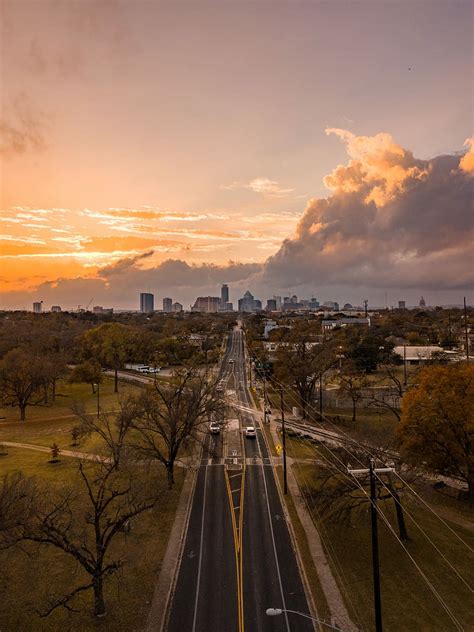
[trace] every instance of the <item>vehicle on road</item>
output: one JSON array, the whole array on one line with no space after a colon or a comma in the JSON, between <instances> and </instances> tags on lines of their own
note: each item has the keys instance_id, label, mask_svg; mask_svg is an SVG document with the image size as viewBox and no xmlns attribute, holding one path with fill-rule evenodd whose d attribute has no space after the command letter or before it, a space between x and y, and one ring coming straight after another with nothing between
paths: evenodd
<instances>
[{"instance_id":1,"label":"vehicle on road","mask_svg":"<svg viewBox=\"0 0 474 632\"><path fill-rule=\"evenodd\" d=\"M244 433L247 438L256 438L256 428L253 426L248 426L244 429Z\"/></svg>"},{"instance_id":2,"label":"vehicle on road","mask_svg":"<svg viewBox=\"0 0 474 632\"><path fill-rule=\"evenodd\" d=\"M209 430L211 434L219 434L220 432L220 425L216 422L211 422L209 426Z\"/></svg>"},{"instance_id":3,"label":"vehicle on road","mask_svg":"<svg viewBox=\"0 0 474 632\"><path fill-rule=\"evenodd\" d=\"M234 363L234 359L230 358L228 362L230 363L228 364L233 364Z\"/></svg>"}]
</instances>

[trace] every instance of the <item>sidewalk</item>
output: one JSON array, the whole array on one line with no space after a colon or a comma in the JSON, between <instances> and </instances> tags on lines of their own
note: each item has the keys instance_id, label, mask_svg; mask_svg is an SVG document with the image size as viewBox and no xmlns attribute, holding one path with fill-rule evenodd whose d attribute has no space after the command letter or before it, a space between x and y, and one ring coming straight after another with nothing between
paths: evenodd
<instances>
[{"instance_id":1,"label":"sidewalk","mask_svg":"<svg viewBox=\"0 0 474 632\"><path fill-rule=\"evenodd\" d=\"M320 583L329 607L333 624L349 632L357 632L358 628L351 619L347 610L341 593L332 573L318 532L308 511L305 499L290 466L287 471L288 488L293 500L300 521L305 531L312 557ZM275 422L271 421L270 426L271 435L275 445L280 443ZM289 464L293 461L288 458Z\"/></svg>"}]
</instances>

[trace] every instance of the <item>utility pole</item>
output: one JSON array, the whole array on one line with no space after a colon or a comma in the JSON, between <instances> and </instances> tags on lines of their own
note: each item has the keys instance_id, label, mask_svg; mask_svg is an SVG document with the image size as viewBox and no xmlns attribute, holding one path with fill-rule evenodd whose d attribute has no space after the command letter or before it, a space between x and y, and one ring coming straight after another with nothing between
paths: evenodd
<instances>
[{"instance_id":1,"label":"utility pole","mask_svg":"<svg viewBox=\"0 0 474 632\"><path fill-rule=\"evenodd\" d=\"M404 343L403 348L403 352L404 372L404 385L406 388L407 384L407 370L406 351L406 346Z\"/></svg>"},{"instance_id":2,"label":"utility pole","mask_svg":"<svg viewBox=\"0 0 474 632\"><path fill-rule=\"evenodd\" d=\"M284 494L287 495L287 475L286 452L286 438L285 425L284 406L283 389L284 388L280 387L280 400L281 408L282 430L282 436L283 458L283 465L284 487Z\"/></svg>"},{"instance_id":3,"label":"utility pole","mask_svg":"<svg viewBox=\"0 0 474 632\"><path fill-rule=\"evenodd\" d=\"M322 373L320 373L319 378L319 409L320 419L322 419L323 413L323 388Z\"/></svg>"},{"instance_id":4,"label":"utility pole","mask_svg":"<svg viewBox=\"0 0 474 632\"><path fill-rule=\"evenodd\" d=\"M100 385L98 381L97 386L97 418L100 418Z\"/></svg>"},{"instance_id":5,"label":"utility pole","mask_svg":"<svg viewBox=\"0 0 474 632\"><path fill-rule=\"evenodd\" d=\"M468 329L467 316L466 297L464 297L464 319L465 335L466 357L466 362L469 366L470 357L469 359L469 338Z\"/></svg>"},{"instance_id":6,"label":"utility pole","mask_svg":"<svg viewBox=\"0 0 474 632\"><path fill-rule=\"evenodd\" d=\"M266 387L266 367L263 373L263 385L264 405L264 424L267 423L267 406Z\"/></svg>"},{"instance_id":7,"label":"utility pole","mask_svg":"<svg viewBox=\"0 0 474 632\"><path fill-rule=\"evenodd\" d=\"M375 621L375 632L383 632L382 619L379 558L378 535L377 508L377 503L376 474L393 472L394 468L376 468L374 458L369 461L369 468L363 469L352 469L348 468L348 472L354 476L362 475L365 476L369 473L370 483L371 519L371 534L372 554L373 576L374 607Z\"/></svg>"},{"instance_id":8,"label":"utility pole","mask_svg":"<svg viewBox=\"0 0 474 632\"><path fill-rule=\"evenodd\" d=\"M368 299L364 299L364 303L365 317L366 319L368 316Z\"/></svg>"}]
</instances>

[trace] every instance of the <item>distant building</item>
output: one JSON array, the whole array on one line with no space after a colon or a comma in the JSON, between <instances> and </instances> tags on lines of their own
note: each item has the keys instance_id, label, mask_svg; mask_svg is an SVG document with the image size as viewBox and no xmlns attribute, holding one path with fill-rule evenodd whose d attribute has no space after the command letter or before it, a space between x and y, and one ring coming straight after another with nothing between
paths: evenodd
<instances>
[{"instance_id":1,"label":"distant building","mask_svg":"<svg viewBox=\"0 0 474 632\"><path fill-rule=\"evenodd\" d=\"M101 306L94 306L92 311L93 311L94 314L99 314L103 313L104 308Z\"/></svg>"},{"instance_id":2,"label":"distant building","mask_svg":"<svg viewBox=\"0 0 474 632\"><path fill-rule=\"evenodd\" d=\"M260 300L254 298L254 296L248 291L244 294L243 298L239 299L238 304L238 312L254 312L262 309L262 305Z\"/></svg>"},{"instance_id":3,"label":"distant building","mask_svg":"<svg viewBox=\"0 0 474 632\"><path fill-rule=\"evenodd\" d=\"M345 304L344 304L343 308L344 310L348 310L353 309L353 308L352 304L348 303L347 303Z\"/></svg>"},{"instance_id":4,"label":"distant building","mask_svg":"<svg viewBox=\"0 0 474 632\"><path fill-rule=\"evenodd\" d=\"M264 326L264 331L263 336L264 338L268 338L269 333L274 329L278 328L279 327L276 321L270 320L266 320Z\"/></svg>"},{"instance_id":5,"label":"distant building","mask_svg":"<svg viewBox=\"0 0 474 632\"><path fill-rule=\"evenodd\" d=\"M214 313L218 312L221 304L221 297L215 297L209 296L207 297L198 297L192 307L192 311L199 312L210 313Z\"/></svg>"},{"instance_id":6,"label":"distant building","mask_svg":"<svg viewBox=\"0 0 474 632\"><path fill-rule=\"evenodd\" d=\"M434 360L458 360L459 354L454 351L448 351L439 346L431 345L401 345L394 347L393 352L405 360L407 364L414 365L422 364Z\"/></svg>"},{"instance_id":7,"label":"distant building","mask_svg":"<svg viewBox=\"0 0 474 632\"><path fill-rule=\"evenodd\" d=\"M223 307L223 311L228 312L232 312L233 310L233 303L231 302L226 302Z\"/></svg>"},{"instance_id":8,"label":"distant building","mask_svg":"<svg viewBox=\"0 0 474 632\"><path fill-rule=\"evenodd\" d=\"M163 312L168 313L172 312L173 301L172 298L166 297L164 298L163 299Z\"/></svg>"},{"instance_id":9,"label":"distant building","mask_svg":"<svg viewBox=\"0 0 474 632\"><path fill-rule=\"evenodd\" d=\"M34 302L33 305L33 312L36 313L42 313L42 307L43 301L39 301L41 302Z\"/></svg>"},{"instance_id":10,"label":"distant building","mask_svg":"<svg viewBox=\"0 0 474 632\"><path fill-rule=\"evenodd\" d=\"M308 304L308 308L311 310L315 310L319 308L320 306L320 304L318 300L314 297L313 297L309 300Z\"/></svg>"},{"instance_id":11,"label":"distant building","mask_svg":"<svg viewBox=\"0 0 474 632\"><path fill-rule=\"evenodd\" d=\"M398 301L398 309L406 309L406 301Z\"/></svg>"},{"instance_id":12,"label":"distant building","mask_svg":"<svg viewBox=\"0 0 474 632\"><path fill-rule=\"evenodd\" d=\"M223 308L229 301L229 289L227 284L223 284L221 288L221 304Z\"/></svg>"},{"instance_id":13,"label":"distant building","mask_svg":"<svg viewBox=\"0 0 474 632\"><path fill-rule=\"evenodd\" d=\"M277 309L277 304L275 299L268 299L267 302L266 307L266 311L276 311Z\"/></svg>"},{"instance_id":14,"label":"distant building","mask_svg":"<svg viewBox=\"0 0 474 632\"><path fill-rule=\"evenodd\" d=\"M151 293L140 293L140 313L152 313L154 310L154 295Z\"/></svg>"},{"instance_id":15,"label":"distant building","mask_svg":"<svg viewBox=\"0 0 474 632\"><path fill-rule=\"evenodd\" d=\"M366 326L370 327L370 318L341 318L337 319L326 319L321 321L322 332L327 332L337 327L345 327L351 325Z\"/></svg>"},{"instance_id":16,"label":"distant building","mask_svg":"<svg viewBox=\"0 0 474 632\"><path fill-rule=\"evenodd\" d=\"M331 301L327 301L323 303L323 307L325 307L335 311L339 311L339 306L338 302Z\"/></svg>"},{"instance_id":17,"label":"distant building","mask_svg":"<svg viewBox=\"0 0 474 632\"><path fill-rule=\"evenodd\" d=\"M183 305L178 302L174 302L172 306L172 311L175 313L179 313L183 311Z\"/></svg>"},{"instance_id":18,"label":"distant building","mask_svg":"<svg viewBox=\"0 0 474 632\"><path fill-rule=\"evenodd\" d=\"M422 296L419 302L419 306L420 308L424 308L426 307L426 303L424 297Z\"/></svg>"},{"instance_id":19,"label":"distant building","mask_svg":"<svg viewBox=\"0 0 474 632\"><path fill-rule=\"evenodd\" d=\"M273 299L276 303L276 311L281 311L282 307L282 300L281 296L275 296L274 294Z\"/></svg>"},{"instance_id":20,"label":"distant building","mask_svg":"<svg viewBox=\"0 0 474 632\"><path fill-rule=\"evenodd\" d=\"M56 312L54 313L60 312L62 311L61 306L57 305L53 305L51 308L51 312Z\"/></svg>"}]
</instances>

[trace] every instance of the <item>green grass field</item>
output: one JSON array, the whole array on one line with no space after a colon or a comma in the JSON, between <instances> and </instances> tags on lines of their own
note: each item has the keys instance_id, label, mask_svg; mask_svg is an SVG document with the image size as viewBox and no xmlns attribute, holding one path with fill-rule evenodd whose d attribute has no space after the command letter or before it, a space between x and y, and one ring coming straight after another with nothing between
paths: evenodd
<instances>
[{"instance_id":1,"label":"green grass field","mask_svg":"<svg viewBox=\"0 0 474 632\"><path fill-rule=\"evenodd\" d=\"M1 552L0 592L2 596L0 607L0 631L5 632L30 631L47 632L80 631L126 632L143 629L174 519L177 504L185 473L183 468L177 467L175 473L176 484L171 492L166 491L155 508L134 519L131 534L120 534L113 545L113 553L126 558L126 563L120 571L106 582L105 589L107 616L99 620L92 615L92 593L88 592L78 596L73 603L81 612L71 614L60 608L45 619L37 612L45 608L50 594L61 594L87 581L87 576L81 567L64 553L46 545L40 546L30 543ZM0 416L7 417L0 422L0 440L49 447L56 442L62 450L73 450L89 453L103 453L105 449L97 435L82 438L76 447L72 446L71 430L79 421L70 409L74 402L81 402L87 411L93 413L97 411L97 395L92 394L90 385L59 383L56 401L47 406L28 408L26 422L20 422L17 409L0 409ZM78 472L78 459L59 454L59 463L52 464L48 453L8 446L5 455L0 456L0 477L20 470L25 476L31 476L52 491L71 487L83 493L82 484ZM106 378L100 388L100 410L117 411L121 398L140 391L139 387L120 383L118 395L113 393L113 379ZM165 469L156 462L154 469L158 486L165 483Z\"/></svg>"},{"instance_id":2,"label":"green grass field","mask_svg":"<svg viewBox=\"0 0 474 632\"><path fill-rule=\"evenodd\" d=\"M370 514L368 506L353 512L350 523L326 519L321 514L321 506L318 502L319 484L315 475L317 464L302 464L300 460L292 465L293 471L306 496L338 583L354 620L365 630L374 630L373 609ZM474 614L472 594L430 542L434 543L450 563L471 587L474 583L474 558L466 546L409 492L404 492L402 503L411 516L405 515L410 539L406 545L409 552L459 621L464 630L474 629ZM385 524L379 518L380 560L384 630L391 632L434 631L449 631L457 629L438 600L432 593L408 556ZM415 488L470 547L474 547L474 512L460 502L429 491L429 486L420 484ZM287 455L301 460L311 450L313 460L318 454L317 449L310 448L301 441L290 438L287 442ZM389 521L397 533L397 526L392 500L379 503ZM417 527L415 521L426 532L426 538Z\"/></svg>"}]
</instances>

